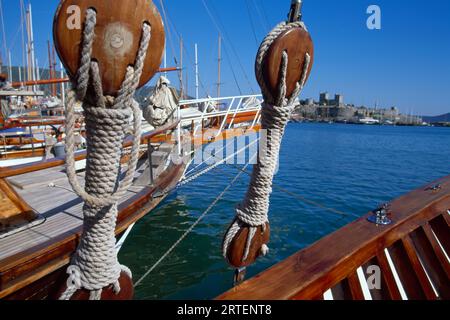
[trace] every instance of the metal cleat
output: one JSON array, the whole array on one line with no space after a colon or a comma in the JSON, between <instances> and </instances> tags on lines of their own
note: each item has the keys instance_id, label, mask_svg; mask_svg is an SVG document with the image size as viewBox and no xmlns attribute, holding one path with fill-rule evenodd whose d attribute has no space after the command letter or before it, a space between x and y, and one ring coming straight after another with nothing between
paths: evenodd
<instances>
[{"instance_id":1,"label":"metal cleat","mask_svg":"<svg viewBox=\"0 0 450 320\"><path fill-rule=\"evenodd\" d=\"M393 222L388 216L390 213L390 205L388 204L384 204L374 211L373 212L374 214L368 218L368 221L377 225L389 225L393 223Z\"/></svg>"}]
</instances>

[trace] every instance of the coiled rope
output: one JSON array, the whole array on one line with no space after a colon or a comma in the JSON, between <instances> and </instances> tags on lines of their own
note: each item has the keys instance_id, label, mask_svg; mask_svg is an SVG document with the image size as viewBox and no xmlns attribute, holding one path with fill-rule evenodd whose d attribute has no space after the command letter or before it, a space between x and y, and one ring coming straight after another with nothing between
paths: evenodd
<instances>
[{"instance_id":1,"label":"coiled rope","mask_svg":"<svg viewBox=\"0 0 450 320\"><path fill-rule=\"evenodd\" d=\"M271 31L262 42L258 52L255 65L256 75L263 94L264 100L261 115L262 129L267 131L267 147L264 146L265 155L258 158L258 162L254 168L249 188L243 202L236 207L236 216L224 238L223 245L223 257L227 258L229 248L239 231L244 227L249 226L250 228L242 263L246 261L249 255L251 244L258 228L262 226L264 231L269 220L268 215L273 179L278 162L282 138L295 102L304 86L311 60L310 54L306 54L302 75L291 97L286 97L287 93L286 81L288 62L288 53L283 51L280 72L279 95L275 98L265 84L263 72L263 65L269 49L273 43L283 32L300 27L307 30L303 22L296 22L292 23L282 22ZM260 250L263 255L268 254L268 247L264 244Z\"/></svg>"},{"instance_id":2,"label":"coiled rope","mask_svg":"<svg viewBox=\"0 0 450 320\"><path fill-rule=\"evenodd\" d=\"M138 86L151 37L151 27L147 24L143 25L142 36L134 67L128 66L124 80L116 98L104 96L97 62L92 60L92 50L94 39L96 22L96 11L88 8L83 34L81 61L72 89L69 93L66 111L67 130L66 145L66 164L69 181L74 191L85 203L83 209L84 218L83 231L80 243L68 269L67 290L61 295L60 300L70 300L76 291L82 289L90 291L90 300L100 300L103 289L112 285L116 294L120 292L119 278L123 271L131 277L130 269L119 264L115 247L115 231L118 212L117 203L125 194L132 183L139 156L141 133L141 112L139 106L133 97ZM76 175L74 152L75 148L74 130L75 120L75 100L83 101L87 132L87 159L85 187L81 187ZM130 129L131 121L133 121L133 142L128 170L123 180L120 183L121 161L123 142Z\"/></svg>"}]
</instances>

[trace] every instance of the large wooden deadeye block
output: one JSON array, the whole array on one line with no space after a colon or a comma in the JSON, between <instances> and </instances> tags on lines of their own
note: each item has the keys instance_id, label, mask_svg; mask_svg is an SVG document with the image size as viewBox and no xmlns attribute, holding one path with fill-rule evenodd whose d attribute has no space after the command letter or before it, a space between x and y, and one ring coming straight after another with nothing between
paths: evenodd
<instances>
[{"instance_id":1,"label":"large wooden deadeye block","mask_svg":"<svg viewBox=\"0 0 450 320\"><path fill-rule=\"evenodd\" d=\"M307 73L306 82L308 79L312 69L314 60L314 46L310 34L303 28L297 27L282 33L273 43L269 49L263 63L263 69L264 79L267 87L275 98L279 95L280 71L282 59L282 54L285 50L288 55L288 61L286 82L287 88L287 98L291 97L295 89L296 85L301 79L305 63L306 52L310 55L311 59Z\"/></svg>"},{"instance_id":2,"label":"large wooden deadeye block","mask_svg":"<svg viewBox=\"0 0 450 320\"><path fill-rule=\"evenodd\" d=\"M151 0L62 0L58 8L54 21L53 29L55 45L60 58L71 78L75 76L80 65L82 38L87 8L93 8L97 14L97 23L95 29L95 37L93 46L92 59L98 62L105 95L116 96L125 77L127 67L134 64L141 40L143 23L148 23L151 27L151 38L139 87L145 85L156 73L161 63L165 46L165 37L163 21L157 9Z\"/></svg>"}]
</instances>

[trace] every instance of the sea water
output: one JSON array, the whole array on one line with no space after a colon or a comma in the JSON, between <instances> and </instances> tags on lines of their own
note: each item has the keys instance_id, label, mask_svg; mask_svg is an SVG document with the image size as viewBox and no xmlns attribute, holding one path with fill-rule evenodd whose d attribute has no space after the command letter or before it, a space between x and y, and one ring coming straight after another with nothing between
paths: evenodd
<instances>
[{"instance_id":1,"label":"sea water","mask_svg":"<svg viewBox=\"0 0 450 320\"><path fill-rule=\"evenodd\" d=\"M435 180L450 174L450 128L419 127L365 126L330 124L289 124L283 141L279 170L275 179L276 185L300 197L295 197L275 188L271 198L270 217L272 232L269 255L261 259L247 271L250 278L374 209L378 206ZM136 299L211 299L232 287L233 271L225 262L221 255L221 242L225 231L234 216L234 208L243 197L250 178L245 174L194 230L136 289ZM223 165L169 195L164 202L136 225L120 253L120 261L131 268L135 279L139 278L165 253L208 207L227 186L238 172L235 166ZM334 209L342 214L324 209L325 207ZM302 197L309 202L301 201Z\"/></svg>"}]
</instances>

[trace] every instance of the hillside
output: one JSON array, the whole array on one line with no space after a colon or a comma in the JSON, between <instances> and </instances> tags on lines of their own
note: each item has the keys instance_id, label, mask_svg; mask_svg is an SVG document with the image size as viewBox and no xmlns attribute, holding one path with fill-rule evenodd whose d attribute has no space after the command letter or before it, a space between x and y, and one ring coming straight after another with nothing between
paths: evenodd
<instances>
[{"instance_id":1,"label":"hillside","mask_svg":"<svg viewBox=\"0 0 450 320\"><path fill-rule=\"evenodd\" d=\"M428 123L437 123L450 122L450 113L448 113L443 115L431 117L429 116L424 116L422 120Z\"/></svg>"}]
</instances>

